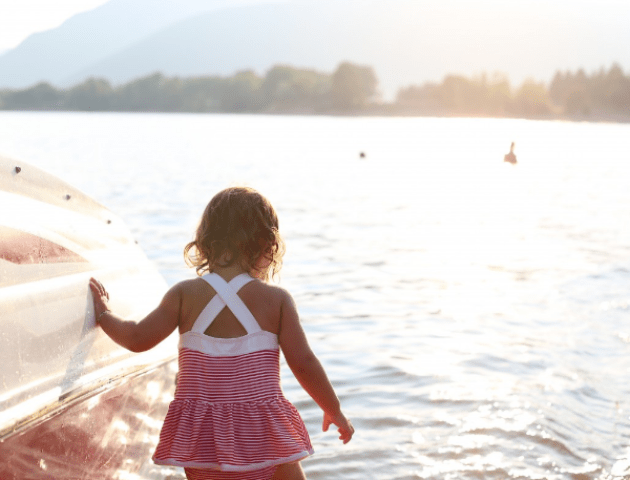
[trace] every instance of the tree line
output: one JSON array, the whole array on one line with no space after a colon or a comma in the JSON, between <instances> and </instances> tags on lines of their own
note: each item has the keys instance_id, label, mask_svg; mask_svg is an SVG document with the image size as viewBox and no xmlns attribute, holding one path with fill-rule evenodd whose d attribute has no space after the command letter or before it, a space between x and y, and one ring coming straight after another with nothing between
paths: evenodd
<instances>
[{"instance_id":1,"label":"tree line","mask_svg":"<svg viewBox=\"0 0 630 480\"><path fill-rule=\"evenodd\" d=\"M188 78L170 77L157 73L131 81L115 88L105 79L91 78L69 89L58 89L47 83L43 82L23 90L0 90L0 110L53 110L147 112L290 112L311 113L358 110L364 109L375 99L378 81L372 68L343 61L332 74L326 74L307 69L300 69L283 65L274 66L262 77L251 71L239 72L230 77L206 76Z\"/></svg>"},{"instance_id":2,"label":"tree line","mask_svg":"<svg viewBox=\"0 0 630 480\"><path fill-rule=\"evenodd\" d=\"M576 72L557 72L548 87L543 83L527 79L519 88L513 89L506 76L496 75L489 78L486 74L471 79L461 76L447 75L441 83L427 83L421 86L410 86L399 90L395 104L402 110L409 112L423 112L427 114L449 114L499 116L518 116L522 117L612 115L630 117L630 76L625 76L619 64L613 64L608 71L603 68L589 76L581 69Z\"/></svg>"},{"instance_id":3,"label":"tree line","mask_svg":"<svg viewBox=\"0 0 630 480\"><path fill-rule=\"evenodd\" d=\"M242 71L231 76L167 77L158 72L115 87L105 79L91 78L68 89L58 89L44 82L22 90L0 89L0 110L47 110L153 112L336 113L354 113L358 112L388 114L493 116L525 117L611 115L630 117L630 76L626 76L619 65L613 64L609 70L602 69L589 75L580 69L576 72L557 72L548 87L543 83L530 80L513 89L504 75L469 77L448 74L439 84L431 82L400 88L393 103L380 102L377 77L371 67L343 62L330 74L284 65L273 66L263 77L252 71Z\"/></svg>"}]
</instances>

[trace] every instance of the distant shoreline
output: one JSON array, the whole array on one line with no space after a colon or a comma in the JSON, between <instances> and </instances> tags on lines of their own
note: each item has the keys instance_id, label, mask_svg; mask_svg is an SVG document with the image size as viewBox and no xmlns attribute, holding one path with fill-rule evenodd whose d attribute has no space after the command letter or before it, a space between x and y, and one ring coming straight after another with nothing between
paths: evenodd
<instances>
[{"instance_id":1,"label":"distant shoreline","mask_svg":"<svg viewBox=\"0 0 630 480\"><path fill-rule=\"evenodd\" d=\"M469 114L461 112L417 112L374 107L363 110L349 111L339 111L317 112L296 109L283 111L275 109L267 111L245 112L202 112L186 111L130 110L87 110L65 109L18 109L12 110L0 109L0 115L4 112L11 113L54 113L109 114L162 114L229 115L308 116L333 117L381 117L422 118L476 118L545 121L558 121L596 123L617 123L621 124L630 123L630 114L599 113L588 115L576 115L558 114L521 116L513 115Z\"/></svg>"},{"instance_id":2,"label":"distant shoreline","mask_svg":"<svg viewBox=\"0 0 630 480\"><path fill-rule=\"evenodd\" d=\"M406 111L402 109L394 110L388 112L382 109L375 108L364 116L418 117L449 118L481 118L512 119L560 121L581 122L591 122L595 123L599 122L616 123L630 123L630 111L626 114L610 112L599 112L588 114L577 114L555 113L531 115L511 115L507 114L499 115L459 112L437 111L416 111L410 110Z\"/></svg>"},{"instance_id":3,"label":"distant shoreline","mask_svg":"<svg viewBox=\"0 0 630 480\"><path fill-rule=\"evenodd\" d=\"M630 123L630 79L617 64L589 75L580 70L576 72L558 72L548 85L529 80L517 88L512 88L507 78L500 76L489 79L486 75L473 78L449 74L439 83L428 83L401 88L393 101L384 102L379 94L377 77L371 67L342 61L333 73L329 73L277 64L262 76L251 70L240 71L231 76L168 77L158 72L115 86L103 78L90 78L72 87L61 89L43 81L23 90L0 89L0 111L70 111L257 114L353 116L445 117L499 118Z\"/></svg>"}]
</instances>

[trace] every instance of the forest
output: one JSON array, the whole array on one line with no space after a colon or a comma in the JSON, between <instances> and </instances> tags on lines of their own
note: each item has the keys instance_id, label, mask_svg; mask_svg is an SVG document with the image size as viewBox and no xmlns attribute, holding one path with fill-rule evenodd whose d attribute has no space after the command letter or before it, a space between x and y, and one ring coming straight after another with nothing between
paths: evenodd
<instances>
[{"instance_id":1,"label":"forest","mask_svg":"<svg viewBox=\"0 0 630 480\"><path fill-rule=\"evenodd\" d=\"M526 118L591 117L630 120L630 76L626 76L619 65L588 74L581 69L575 72L557 72L548 85L530 79L514 89L506 76L498 74L490 76L484 74L472 78L449 74L439 83L428 83L400 88L393 102L383 102L379 94L377 77L372 67L343 62L330 74L284 65L276 65L261 76L252 71L242 71L230 76L167 77L158 72L115 87L106 79L90 78L68 89L60 89L44 82L22 90L0 89L0 110L25 110L149 112L277 113L320 114L355 114L516 117Z\"/></svg>"},{"instance_id":2,"label":"forest","mask_svg":"<svg viewBox=\"0 0 630 480\"><path fill-rule=\"evenodd\" d=\"M606 117L630 120L630 76L625 76L619 64L613 64L609 70L602 69L589 75L580 69L576 72L557 72L548 85L531 80L526 81L519 87L513 90L506 76L496 75L489 78L485 75L470 79L462 76L448 75L440 84L430 83L419 86L410 86L399 90L396 101L397 109L409 112L423 112L427 114L453 114L473 116L546 117Z\"/></svg>"},{"instance_id":3,"label":"forest","mask_svg":"<svg viewBox=\"0 0 630 480\"><path fill-rule=\"evenodd\" d=\"M286 112L315 113L335 111L352 111L365 109L374 100L378 83L372 68L360 66L345 62L340 64L333 74L325 74L310 70L280 65L272 67L262 78L252 71L239 72L230 77L206 76L188 78L168 77L158 72L114 88L107 80L92 78L65 90L56 88L47 83L41 83L24 90L0 90L0 110L63 110L86 111L185 112Z\"/></svg>"}]
</instances>

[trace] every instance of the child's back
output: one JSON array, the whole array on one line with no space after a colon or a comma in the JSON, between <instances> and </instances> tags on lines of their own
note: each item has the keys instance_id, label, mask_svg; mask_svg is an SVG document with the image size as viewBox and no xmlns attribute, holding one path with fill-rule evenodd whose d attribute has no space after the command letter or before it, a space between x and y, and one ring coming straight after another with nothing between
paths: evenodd
<instances>
[{"instance_id":1,"label":"child's back","mask_svg":"<svg viewBox=\"0 0 630 480\"><path fill-rule=\"evenodd\" d=\"M259 281L253 281L246 284L238 291L238 295L255 317L261 329L278 335L280 328L280 318L283 301L287 299L287 293L282 289L276 286ZM193 324L199 315L216 293L209 283L199 278L179 282L182 304L179 331L182 334L192 329ZM229 308L224 308L204 333L212 337L225 338L232 338L247 334L245 329ZM221 277L229 281L237 275Z\"/></svg>"}]
</instances>

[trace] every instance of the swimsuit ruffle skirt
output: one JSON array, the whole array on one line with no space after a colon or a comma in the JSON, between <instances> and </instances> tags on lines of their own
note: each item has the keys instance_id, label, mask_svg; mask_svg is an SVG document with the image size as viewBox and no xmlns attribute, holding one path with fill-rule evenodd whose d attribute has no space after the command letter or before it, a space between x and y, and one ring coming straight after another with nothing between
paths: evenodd
<instances>
[{"instance_id":1,"label":"swimsuit ruffle skirt","mask_svg":"<svg viewBox=\"0 0 630 480\"><path fill-rule=\"evenodd\" d=\"M179 345L179 373L175 396L169 407L153 459L156 464L185 467L189 478L216 478L255 479L272 477L276 465L300 460L313 453L309 435L299 414L292 404L285 398L281 389L278 339L275 334L262 330L236 292L253 278L246 274L239 275L227 283L216 273L202 276L217 292L196 320L192 330L181 335ZM235 338L216 338L203 334L226 304L247 331L247 335Z\"/></svg>"}]
</instances>

